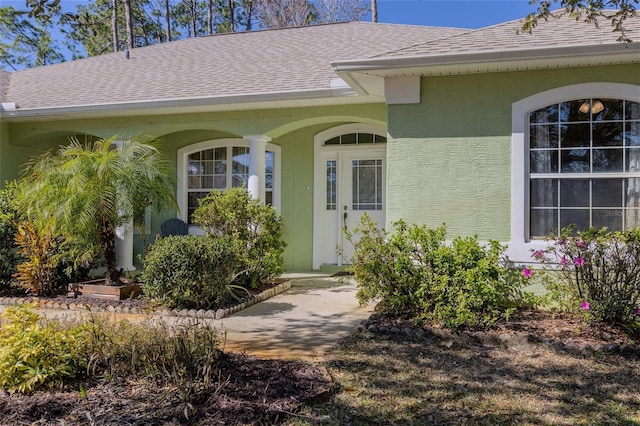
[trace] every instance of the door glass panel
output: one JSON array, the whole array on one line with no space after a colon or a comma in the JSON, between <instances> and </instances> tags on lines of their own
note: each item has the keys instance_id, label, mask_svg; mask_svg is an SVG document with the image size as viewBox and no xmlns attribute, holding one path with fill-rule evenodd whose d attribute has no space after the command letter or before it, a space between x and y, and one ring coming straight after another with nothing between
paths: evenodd
<instances>
[{"instance_id":1,"label":"door glass panel","mask_svg":"<svg viewBox=\"0 0 640 426\"><path fill-rule=\"evenodd\" d=\"M337 206L337 188L336 184L337 172L337 164L336 160L327 160L326 163L326 210L336 210Z\"/></svg>"},{"instance_id":2,"label":"door glass panel","mask_svg":"<svg viewBox=\"0 0 640 426\"><path fill-rule=\"evenodd\" d=\"M382 160L352 160L352 210L382 210Z\"/></svg>"}]
</instances>

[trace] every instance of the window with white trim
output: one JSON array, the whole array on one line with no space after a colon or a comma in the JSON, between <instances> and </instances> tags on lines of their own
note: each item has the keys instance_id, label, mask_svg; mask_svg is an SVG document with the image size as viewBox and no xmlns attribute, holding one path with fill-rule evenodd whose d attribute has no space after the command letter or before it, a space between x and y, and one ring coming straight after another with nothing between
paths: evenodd
<instances>
[{"instance_id":1,"label":"window with white trim","mask_svg":"<svg viewBox=\"0 0 640 426\"><path fill-rule=\"evenodd\" d=\"M589 98L556 103L529 113L529 202L530 206L529 225L530 238L537 239L559 234L561 229L571 224L580 230L591 226L620 231L640 226L640 103L621 99Z\"/></svg>"},{"instance_id":2,"label":"window with white trim","mask_svg":"<svg viewBox=\"0 0 640 426\"><path fill-rule=\"evenodd\" d=\"M179 155L182 159L185 170L178 170L184 180L182 191L184 195L181 201L181 210L186 212L186 218L189 224L193 224L191 217L198 205L198 200L205 197L212 191L221 191L228 188L247 186L249 177L250 153L248 143L241 140L227 140L225 141L212 141L199 143L179 150ZM265 203L277 207L277 196L275 192L278 169L278 162L279 148L268 143L265 155Z\"/></svg>"}]
</instances>

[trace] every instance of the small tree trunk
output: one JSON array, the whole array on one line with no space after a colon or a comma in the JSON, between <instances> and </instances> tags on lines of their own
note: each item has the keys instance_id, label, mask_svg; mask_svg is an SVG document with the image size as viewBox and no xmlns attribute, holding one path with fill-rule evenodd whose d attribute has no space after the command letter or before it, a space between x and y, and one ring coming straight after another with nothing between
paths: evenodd
<instances>
[{"instance_id":1,"label":"small tree trunk","mask_svg":"<svg viewBox=\"0 0 640 426\"><path fill-rule=\"evenodd\" d=\"M118 27L118 0L112 0L112 37L114 53L118 51L119 44Z\"/></svg>"},{"instance_id":2,"label":"small tree trunk","mask_svg":"<svg viewBox=\"0 0 640 426\"><path fill-rule=\"evenodd\" d=\"M229 20L230 28L230 32L235 32L235 4L234 0L228 0Z\"/></svg>"},{"instance_id":3,"label":"small tree trunk","mask_svg":"<svg viewBox=\"0 0 640 426\"><path fill-rule=\"evenodd\" d=\"M371 0L371 8L372 22L378 22L377 2L377 0Z\"/></svg>"},{"instance_id":4,"label":"small tree trunk","mask_svg":"<svg viewBox=\"0 0 640 426\"><path fill-rule=\"evenodd\" d=\"M171 29L170 8L170 0L165 0L165 22L166 40L167 42L171 41Z\"/></svg>"},{"instance_id":5,"label":"small tree trunk","mask_svg":"<svg viewBox=\"0 0 640 426\"><path fill-rule=\"evenodd\" d=\"M131 8L131 0L124 0L124 7L126 27L127 43L127 48L131 51L134 47L134 43L133 28Z\"/></svg>"},{"instance_id":6,"label":"small tree trunk","mask_svg":"<svg viewBox=\"0 0 640 426\"><path fill-rule=\"evenodd\" d=\"M252 31L252 20L253 16L254 8L253 0L249 0L245 6L246 20L246 30L248 31Z\"/></svg>"},{"instance_id":7,"label":"small tree trunk","mask_svg":"<svg viewBox=\"0 0 640 426\"><path fill-rule=\"evenodd\" d=\"M213 0L208 0L207 5L207 31L208 35L212 35L214 26L213 25Z\"/></svg>"},{"instance_id":8,"label":"small tree trunk","mask_svg":"<svg viewBox=\"0 0 640 426\"><path fill-rule=\"evenodd\" d=\"M117 268L115 239L116 239L115 229L111 223L103 221L101 232L101 242L104 258L106 270L106 285L117 285L119 278Z\"/></svg>"}]
</instances>

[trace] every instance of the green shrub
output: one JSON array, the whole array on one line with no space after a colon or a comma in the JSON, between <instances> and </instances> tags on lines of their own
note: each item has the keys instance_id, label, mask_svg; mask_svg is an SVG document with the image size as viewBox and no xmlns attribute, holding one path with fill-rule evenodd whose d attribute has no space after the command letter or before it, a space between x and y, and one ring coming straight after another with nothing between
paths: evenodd
<instances>
[{"instance_id":1,"label":"green shrub","mask_svg":"<svg viewBox=\"0 0 640 426\"><path fill-rule=\"evenodd\" d=\"M533 251L533 257L547 266L546 284L551 296L551 302L567 310L583 312L589 319L615 324L630 323L640 315L640 228L621 232L610 232L605 228L599 229L591 228L585 231L574 233L572 228L565 228L560 237L552 239L547 249Z\"/></svg>"},{"instance_id":2,"label":"green shrub","mask_svg":"<svg viewBox=\"0 0 640 426\"><path fill-rule=\"evenodd\" d=\"M11 280L13 274L17 272L18 256L18 249L15 243L15 237L17 230L16 223L18 219L17 209L15 205L18 192L16 182L7 182L5 189L0 190L0 290Z\"/></svg>"},{"instance_id":3,"label":"green shrub","mask_svg":"<svg viewBox=\"0 0 640 426\"><path fill-rule=\"evenodd\" d=\"M354 242L355 253L350 267L359 285L358 297L361 303L379 299L377 308L381 313L396 316L408 316L429 321L449 328L489 325L513 312L522 296L520 289L522 284L517 272L507 267L502 258L505 247L493 241L485 247L479 244L477 237L455 238L450 245L445 244L446 229L444 225L434 230L415 225L409 226L401 221L394 224L395 232L391 234L377 228L375 224L366 214L355 231L359 238L356 242L353 234L349 236Z\"/></svg>"},{"instance_id":4,"label":"green shrub","mask_svg":"<svg viewBox=\"0 0 640 426\"><path fill-rule=\"evenodd\" d=\"M252 198L250 194L243 188L233 188L220 192L214 191L200 201L200 207L194 212L193 220L201 226L209 236L214 238L223 237L227 238L236 254L236 273L247 272L238 276L236 284L247 286L256 286L260 281L278 276L284 272L284 263L282 255L285 245L282 239L282 233L283 221L274 208Z\"/></svg>"},{"instance_id":5,"label":"green shrub","mask_svg":"<svg viewBox=\"0 0 640 426\"><path fill-rule=\"evenodd\" d=\"M158 239L150 248L144 259L144 269L141 277L144 284L145 295L170 308L179 308L210 309L222 306L233 294L232 282L237 271L234 267L237 263L232 246L225 238L212 238L193 236L172 236Z\"/></svg>"},{"instance_id":6,"label":"green shrub","mask_svg":"<svg viewBox=\"0 0 640 426\"><path fill-rule=\"evenodd\" d=\"M1 316L3 321L0 331L0 388L9 392L30 393L38 389L62 386L64 382L73 379L86 369L86 352L87 337L83 325L68 329L61 328L57 323L51 322L44 325L39 324L40 316L33 312L33 305L10 306Z\"/></svg>"}]
</instances>

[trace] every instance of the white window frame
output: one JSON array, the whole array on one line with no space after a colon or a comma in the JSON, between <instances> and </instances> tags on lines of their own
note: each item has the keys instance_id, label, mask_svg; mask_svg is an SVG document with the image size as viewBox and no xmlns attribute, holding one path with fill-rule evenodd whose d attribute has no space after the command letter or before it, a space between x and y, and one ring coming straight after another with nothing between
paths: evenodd
<instances>
[{"instance_id":1,"label":"white window frame","mask_svg":"<svg viewBox=\"0 0 640 426\"><path fill-rule=\"evenodd\" d=\"M596 98L619 99L640 102L640 85L600 82L571 85L553 89L530 96L512 104L511 206L511 239L507 253L510 259L515 262L532 262L531 251L547 247L547 242L539 240L531 240L529 234L529 113L556 103L578 99Z\"/></svg>"},{"instance_id":2,"label":"white window frame","mask_svg":"<svg viewBox=\"0 0 640 426\"><path fill-rule=\"evenodd\" d=\"M178 149L177 154L177 189L176 193L179 211L176 217L188 223L188 190L187 186L188 180L188 155L201 151L218 148L240 147L249 148L249 142L240 138L226 138L220 139L203 141ZM273 202L272 204L276 211L280 212L281 198L281 147L275 144L267 143L264 150L274 152L273 189ZM195 225L189 225L189 234L201 235L203 232L199 226Z\"/></svg>"}]
</instances>

